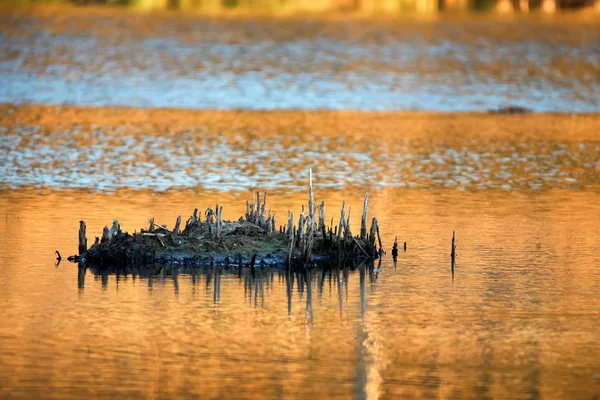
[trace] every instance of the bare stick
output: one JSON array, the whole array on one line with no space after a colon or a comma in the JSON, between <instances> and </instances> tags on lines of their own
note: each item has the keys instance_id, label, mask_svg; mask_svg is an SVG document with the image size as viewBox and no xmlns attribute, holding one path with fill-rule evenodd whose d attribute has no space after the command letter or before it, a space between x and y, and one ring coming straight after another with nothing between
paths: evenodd
<instances>
[{"instance_id":1,"label":"bare stick","mask_svg":"<svg viewBox=\"0 0 600 400\"><path fill-rule=\"evenodd\" d=\"M294 218L293 213L292 213L288 211L288 228L289 240L288 261L288 266L291 265L291 262L293 258L294 248L294 244L295 240L294 235L295 231L294 226Z\"/></svg>"},{"instance_id":2,"label":"bare stick","mask_svg":"<svg viewBox=\"0 0 600 400\"><path fill-rule=\"evenodd\" d=\"M260 213L261 211L261 215L264 219L265 216L265 214L267 199L267 190L265 190L264 194L262 207Z\"/></svg>"},{"instance_id":3,"label":"bare stick","mask_svg":"<svg viewBox=\"0 0 600 400\"><path fill-rule=\"evenodd\" d=\"M142 236L156 237L159 241L162 247L165 247L165 245L162 239L162 238L166 236L166 234L145 232L141 234L143 235Z\"/></svg>"},{"instance_id":4,"label":"bare stick","mask_svg":"<svg viewBox=\"0 0 600 400\"><path fill-rule=\"evenodd\" d=\"M320 231L324 231L325 227L325 219L324 221L325 215L325 204L323 200L319 208L319 212L318 229Z\"/></svg>"},{"instance_id":5,"label":"bare stick","mask_svg":"<svg viewBox=\"0 0 600 400\"><path fill-rule=\"evenodd\" d=\"M161 233L154 233L144 232L140 234L143 236L154 237L164 238L168 235Z\"/></svg>"},{"instance_id":6,"label":"bare stick","mask_svg":"<svg viewBox=\"0 0 600 400\"><path fill-rule=\"evenodd\" d=\"M258 221L258 219L260 211L261 205L260 198L260 194L257 190L256 195L257 200L256 211L254 217L254 221L252 222L257 223Z\"/></svg>"},{"instance_id":7,"label":"bare stick","mask_svg":"<svg viewBox=\"0 0 600 400\"><path fill-rule=\"evenodd\" d=\"M302 253L304 252L304 230L305 220L306 220L304 215L305 213L304 206L302 206L302 211L299 218L298 227L298 244L299 248Z\"/></svg>"},{"instance_id":8,"label":"bare stick","mask_svg":"<svg viewBox=\"0 0 600 400\"><path fill-rule=\"evenodd\" d=\"M179 234L179 231L182 218L180 214L177 218L173 231L173 233L178 234Z\"/></svg>"},{"instance_id":9,"label":"bare stick","mask_svg":"<svg viewBox=\"0 0 600 400\"><path fill-rule=\"evenodd\" d=\"M316 211L316 207L314 201L313 195L312 178L312 169L309 169L309 215L313 224L315 220L314 216Z\"/></svg>"},{"instance_id":10,"label":"bare stick","mask_svg":"<svg viewBox=\"0 0 600 400\"><path fill-rule=\"evenodd\" d=\"M84 253L87 249L86 227L86 223L82 220L80 221L79 238L79 253L80 255Z\"/></svg>"},{"instance_id":11,"label":"bare stick","mask_svg":"<svg viewBox=\"0 0 600 400\"><path fill-rule=\"evenodd\" d=\"M216 222L217 226L216 233L217 240L221 241L222 239L222 226L223 228L222 213L223 208L221 205L220 208L217 204L217 215Z\"/></svg>"},{"instance_id":12,"label":"bare stick","mask_svg":"<svg viewBox=\"0 0 600 400\"><path fill-rule=\"evenodd\" d=\"M304 256L305 262L309 262L311 258L312 254L312 249L314 238L314 228L315 224L313 220L314 216L309 216L307 220L307 229L306 242L306 246L304 250Z\"/></svg>"},{"instance_id":13,"label":"bare stick","mask_svg":"<svg viewBox=\"0 0 600 400\"><path fill-rule=\"evenodd\" d=\"M345 235L344 233L345 238L351 238L352 236L352 234L350 228L350 221L351 207L349 207L349 209L345 225Z\"/></svg>"},{"instance_id":14,"label":"bare stick","mask_svg":"<svg viewBox=\"0 0 600 400\"><path fill-rule=\"evenodd\" d=\"M149 227L148 231L150 232L154 232L154 218L151 218L149 221Z\"/></svg>"},{"instance_id":15,"label":"bare stick","mask_svg":"<svg viewBox=\"0 0 600 400\"><path fill-rule=\"evenodd\" d=\"M365 195L363 208L363 212L361 220L361 226L360 237L361 239L365 239L367 235L367 225L368 205L368 191Z\"/></svg>"},{"instance_id":16,"label":"bare stick","mask_svg":"<svg viewBox=\"0 0 600 400\"><path fill-rule=\"evenodd\" d=\"M370 229L369 240L372 245L374 245L375 241L376 227L377 222L376 218L373 218L372 220L372 224Z\"/></svg>"},{"instance_id":17,"label":"bare stick","mask_svg":"<svg viewBox=\"0 0 600 400\"><path fill-rule=\"evenodd\" d=\"M337 232L337 237L339 241L342 237L342 229L345 225L345 201L344 199L341 210L341 214L338 231Z\"/></svg>"},{"instance_id":18,"label":"bare stick","mask_svg":"<svg viewBox=\"0 0 600 400\"><path fill-rule=\"evenodd\" d=\"M153 226L158 228L161 229L168 231L168 228L167 230L166 225L161 225L154 222L152 222Z\"/></svg>"},{"instance_id":19,"label":"bare stick","mask_svg":"<svg viewBox=\"0 0 600 400\"><path fill-rule=\"evenodd\" d=\"M380 255L385 254L385 250L383 248L380 233L378 222L379 221L375 220L376 224L376 229L378 241L379 247L379 251Z\"/></svg>"}]
</instances>

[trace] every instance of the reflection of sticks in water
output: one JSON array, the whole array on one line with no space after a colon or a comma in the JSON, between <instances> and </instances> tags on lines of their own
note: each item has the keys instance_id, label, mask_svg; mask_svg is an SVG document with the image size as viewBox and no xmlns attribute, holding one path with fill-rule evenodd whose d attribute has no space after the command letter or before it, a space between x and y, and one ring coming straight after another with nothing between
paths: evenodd
<instances>
[{"instance_id":1,"label":"reflection of sticks in water","mask_svg":"<svg viewBox=\"0 0 600 400\"><path fill-rule=\"evenodd\" d=\"M340 274L339 268L336 272L336 276L338 287L338 299L340 315L340 319L342 319L343 313L343 289L342 287L343 285Z\"/></svg>"},{"instance_id":2,"label":"reflection of sticks in water","mask_svg":"<svg viewBox=\"0 0 600 400\"><path fill-rule=\"evenodd\" d=\"M214 281L213 290L213 300L214 304L217 304L220 300L220 281L221 271L219 267L215 267L217 268L213 268Z\"/></svg>"},{"instance_id":3,"label":"reflection of sticks in water","mask_svg":"<svg viewBox=\"0 0 600 400\"><path fill-rule=\"evenodd\" d=\"M294 278L293 274L289 269L286 273L286 290L288 305L288 315L291 315L292 311L292 302L293 288Z\"/></svg>"},{"instance_id":4,"label":"reflection of sticks in water","mask_svg":"<svg viewBox=\"0 0 600 400\"><path fill-rule=\"evenodd\" d=\"M84 289L85 283L86 267L84 263L80 262L78 264L78 289Z\"/></svg>"},{"instance_id":5,"label":"reflection of sticks in water","mask_svg":"<svg viewBox=\"0 0 600 400\"><path fill-rule=\"evenodd\" d=\"M304 272L305 276L304 279L306 283L306 291L307 295L305 317L307 322L312 326L313 318L312 293L312 269L305 269Z\"/></svg>"},{"instance_id":6,"label":"reflection of sticks in water","mask_svg":"<svg viewBox=\"0 0 600 400\"><path fill-rule=\"evenodd\" d=\"M349 268L347 267L346 266L343 270L343 280L345 291L345 295L346 305L348 302L348 296L349 276Z\"/></svg>"},{"instance_id":7,"label":"reflection of sticks in water","mask_svg":"<svg viewBox=\"0 0 600 400\"><path fill-rule=\"evenodd\" d=\"M366 308L365 277L365 271L366 267L364 262L359 265L358 270L359 268L359 288L360 292L361 310L361 314L364 318L365 311L366 313Z\"/></svg>"},{"instance_id":8,"label":"reflection of sticks in water","mask_svg":"<svg viewBox=\"0 0 600 400\"><path fill-rule=\"evenodd\" d=\"M108 285L108 279L109 275L107 271L104 271L101 276L101 285L103 290L106 290Z\"/></svg>"}]
</instances>

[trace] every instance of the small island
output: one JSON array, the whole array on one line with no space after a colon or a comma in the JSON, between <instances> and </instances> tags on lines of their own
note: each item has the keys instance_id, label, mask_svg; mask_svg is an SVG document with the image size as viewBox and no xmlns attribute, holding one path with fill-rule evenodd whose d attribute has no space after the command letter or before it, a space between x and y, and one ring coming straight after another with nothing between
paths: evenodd
<instances>
[{"instance_id":1,"label":"small island","mask_svg":"<svg viewBox=\"0 0 600 400\"><path fill-rule=\"evenodd\" d=\"M350 209L346 214L344 202L340 211L339 223L334 225L334 217L327 226L325 219L325 202L320 203L318 211L313 197L312 171L309 171L309 198L307 210L302 205L302 210L296 222L293 213L288 211L287 224L277 226L275 216L267 205L267 191L261 196L257 191L251 202L247 201L245 215L234 221L224 221L222 217L223 207L218 205L201 212L196 208L181 230L182 218L178 217L173 230L150 219L148 227L132 234L122 231L117 219L110 228L106 226L101 237L96 237L95 241L88 249L85 222L80 220L79 241L79 255L69 256L68 260L108 270L131 266L142 267L146 265L173 264L187 266L233 266L253 268L263 266L282 268L309 268L319 261L358 259L375 259L384 253L377 218L372 218L370 228L367 232L368 193L365 195L360 234L355 236L350 229Z\"/></svg>"}]
</instances>

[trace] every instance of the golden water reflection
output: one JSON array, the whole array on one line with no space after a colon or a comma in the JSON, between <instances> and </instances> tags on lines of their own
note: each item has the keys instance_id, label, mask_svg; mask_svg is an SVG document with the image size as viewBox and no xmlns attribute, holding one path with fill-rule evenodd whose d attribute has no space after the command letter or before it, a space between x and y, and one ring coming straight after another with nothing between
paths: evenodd
<instances>
[{"instance_id":1,"label":"golden water reflection","mask_svg":"<svg viewBox=\"0 0 600 400\"><path fill-rule=\"evenodd\" d=\"M419 398L593 398L598 395L598 328L600 321L596 298L600 288L600 241L596 225L600 215L598 194L565 190L526 193L435 191L388 189L370 192L372 214L380 219L385 247L389 249L396 235L408 248L400 253L396 267L387 254L380 265L352 265L288 275L285 271L259 269L254 277L246 270L208 269L185 273L166 269L153 276L119 276L83 271L70 262L54 267L54 249L64 254L76 253L78 220L88 221L88 235L99 234L104 225L117 217L126 231L145 226L150 216L171 227L178 214L213 203L216 195L188 192L161 194L122 191L119 195L23 190L0 195L0 275L3 322L0 328L0 391L5 398L158 397L186 396L238 398L320 397ZM362 203L362 193L344 193L316 188L316 200L326 200L328 216L336 212L343 198L358 211ZM283 194L278 190L268 193L276 214L281 215L305 202L304 194ZM226 219L244 214L246 192L218 194ZM454 280L451 275L449 254L452 229L457 232L458 256Z\"/></svg>"}]
</instances>

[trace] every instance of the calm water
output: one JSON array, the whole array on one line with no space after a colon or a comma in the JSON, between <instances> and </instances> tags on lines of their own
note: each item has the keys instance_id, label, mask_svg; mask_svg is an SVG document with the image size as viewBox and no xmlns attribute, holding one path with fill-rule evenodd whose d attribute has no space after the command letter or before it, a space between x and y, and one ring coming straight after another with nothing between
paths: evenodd
<instances>
[{"instance_id":1,"label":"calm water","mask_svg":"<svg viewBox=\"0 0 600 400\"><path fill-rule=\"evenodd\" d=\"M431 191L387 189L371 192L371 212L382 220L384 246L390 247L396 235L409 246L396 265L385 255L378 274L364 265L293 277L293 288L285 272L264 270L253 280L247 272L200 269L197 275L141 277L94 276L90 270L78 279L78 266L66 262L54 267L54 250L75 254L78 219L86 219L90 235L98 234L110 218L118 217L126 230L142 227L150 215L171 226L178 212L213 203L215 196L187 193L155 194L129 191L116 195L17 190L0 195L0 268L2 323L0 327L0 393L7 398L151 397L302 398L346 397L369 398L546 398L593 399L600 395L600 313L597 302L600 291L600 195L564 190L530 193ZM288 196L283 190L270 193L274 209L279 213L300 208L304 195ZM227 219L243 214L246 193L219 194ZM344 198L358 211L362 197L317 189L317 198L333 206ZM453 228L458 234L458 261L454 278L450 270L449 247Z\"/></svg>"},{"instance_id":2,"label":"calm water","mask_svg":"<svg viewBox=\"0 0 600 400\"><path fill-rule=\"evenodd\" d=\"M598 21L564 17L549 19L495 19L490 17L438 18L427 20L385 19L375 20L297 19L214 19L166 13L142 14L115 12L95 13L61 9L28 13L3 11L0 15L0 102L31 102L48 104L123 105L138 107L171 107L223 109L314 109L480 111L508 104L519 104L537 111L600 111L600 25Z\"/></svg>"}]
</instances>

